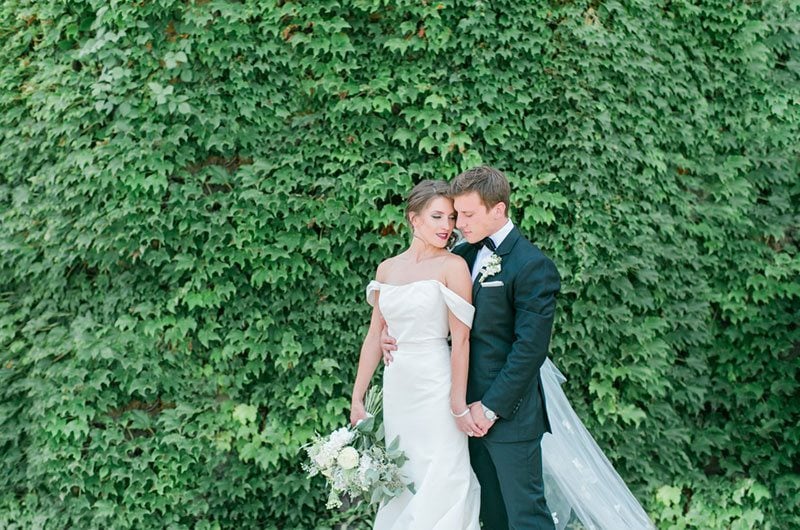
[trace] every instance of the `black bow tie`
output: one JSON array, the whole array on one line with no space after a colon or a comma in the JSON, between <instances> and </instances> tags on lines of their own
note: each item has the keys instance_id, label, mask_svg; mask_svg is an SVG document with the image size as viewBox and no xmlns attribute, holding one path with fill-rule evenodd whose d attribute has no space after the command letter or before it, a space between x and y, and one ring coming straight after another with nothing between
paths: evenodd
<instances>
[{"instance_id":1,"label":"black bow tie","mask_svg":"<svg viewBox=\"0 0 800 530\"><path fill-rule=\"evenodd\" d=\"M496 246L494 242L490 237L486 237L480 241L475 244L476 248L479 250L484 246L488 248L489 250L493 252L496 250Z\"/></svg>"}]
</instances>

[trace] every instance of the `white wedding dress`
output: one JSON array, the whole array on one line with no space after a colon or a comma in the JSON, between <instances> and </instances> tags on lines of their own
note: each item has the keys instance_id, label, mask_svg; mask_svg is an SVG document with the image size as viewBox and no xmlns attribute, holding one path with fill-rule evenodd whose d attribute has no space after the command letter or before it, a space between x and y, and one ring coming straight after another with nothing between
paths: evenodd
<instances>
[{"instance_id":1,"label":"white wedding dress","mask_svg":"<svg viewBox=\"0 0 800 530\"><path fill-rule=\"evenodd\" d=\"M402 285L392 285L371 281L367 287L367 298L372 305L379 290L379 307L388 327L388 333L398 341L392 364L385 367L383 385L383 407L385 432L387 443L399 436L400 447L408 458L402 469L406 476L413 482L416 494L406 491L379 508L374 527L378 530L479 530L480 487L470 465L467 436L458 429L450 411L451 366L450 361L448 310L471 327L474 307L437 280L424 280Z\"/></svg>"},{"instance_id":2,"label":"white wedding dress","mask_svg":"<svg viewBox=\"0 0 800 530\"><path fill-rule=\"evenodd\" d=\"M399 435L401 448L408 458L402 470L414 484L416 494L407 491L380 507L373 527L378 530L479 530L480 487L470 466L467 437L457 429L449 410L451 380L448 311L471 327L475 308L437 280L424 280L402 285L392 285L371 281L367 287L367 300L374 305L375 291L380 291L379 306L390 335L396 338L398 348L390 365L385 368L383 388L385 433L388 443ZM651 530L655 527L575 413L561 387L565 378L547 358L540 371L552 431L542 438L542 459L545 496L557 529L584 528L590 530Z\"/></svg>"}]
</instances>

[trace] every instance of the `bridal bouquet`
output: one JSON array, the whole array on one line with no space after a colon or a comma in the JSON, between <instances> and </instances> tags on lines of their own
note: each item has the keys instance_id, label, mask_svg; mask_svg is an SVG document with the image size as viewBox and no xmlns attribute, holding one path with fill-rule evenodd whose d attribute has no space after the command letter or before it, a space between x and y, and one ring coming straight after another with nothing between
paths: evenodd
<instances>
[{"instance_id":1,"label":"bridal bouquet","mask_svg":"<svg viewBox=\"0 0 800 530\"><path fill-rule=\"evenodd\" d=\"M316 439L304 448L310 461L302 465L310 478L320 473L325 478L330 491L326 508L339 508L342 504L341 497L346 494L352 498L361 497L374 505L400 495L407 487L413 494L413 485L407 482L401 472L401 467L407 459L399 447L399 438L395 438L387 447L384 442L383 423L376 420L381 408L381 391L373 387L368 393L366 400L367 419L361 421L354 427L342 427L326 436L317 435Z\"/></svg>"}]
</instances>

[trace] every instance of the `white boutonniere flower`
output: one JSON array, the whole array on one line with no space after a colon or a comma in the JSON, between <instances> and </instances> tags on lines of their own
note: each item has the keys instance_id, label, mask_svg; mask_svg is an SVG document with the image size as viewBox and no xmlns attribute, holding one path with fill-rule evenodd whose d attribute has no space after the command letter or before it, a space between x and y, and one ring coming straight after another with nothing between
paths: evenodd
<instances>
[{"instance_id":1,"label":"white boutonniere flower","mask_svg":"<svg viewBox=\"0 0 800 530\"><path fill-rule=\"evenodd\" d=\"M502 259L497 254L493 253L485 259L479 273L481 276L479 282L482 285L485 280L489 277L498 274L501 270Z\"/></svg>"}]
</instances>

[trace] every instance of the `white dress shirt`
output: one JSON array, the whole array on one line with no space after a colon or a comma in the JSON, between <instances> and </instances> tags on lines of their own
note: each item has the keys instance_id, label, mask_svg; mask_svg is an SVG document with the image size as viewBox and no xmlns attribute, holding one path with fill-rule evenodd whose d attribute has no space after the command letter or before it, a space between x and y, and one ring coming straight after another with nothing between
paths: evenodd
<instances>
[{"instance_id":1,"label":"white dress shirt","mask_svg":"<svg viewBox=\"0 0 800 530\"><path fill-rule=\"evenodd\" d=\"M490 249L484 246L478 251L473 267L471 275L473 281L475 281L484 261L493 253ZM513 222L509 219L505 225L499 230L489 237L495 244L498 248L514 227Z\"/></svg>"}]
</instances>

